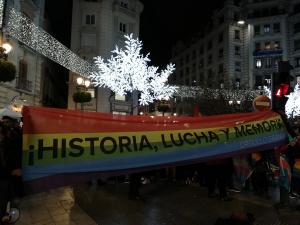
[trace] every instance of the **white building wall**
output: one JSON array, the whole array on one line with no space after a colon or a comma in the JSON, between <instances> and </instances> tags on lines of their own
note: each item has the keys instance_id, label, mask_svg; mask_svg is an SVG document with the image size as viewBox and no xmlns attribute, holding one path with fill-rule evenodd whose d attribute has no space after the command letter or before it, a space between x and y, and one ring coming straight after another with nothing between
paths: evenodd
<instances>
[{"instance_id":1,"label":"white building wall","mask_svg":"<svg viewBox=\"0 0 300 225\"><path fill-rule=\"evenodd\" d=\"M41 83L42 65L44 58L33 51L31 49L8 37L3 32L3 42L8 41L12 46L12 51L8 55L8 61L12 62L16 66L17 74L17 78L13 81L0 84L0 108L6 107L14 103L18 103L18 107L23 104L30 105L41 105ZM7 2L7 7L13 7L19 11L26 14L32 22L38 26L42 26L43 21L44 13L45 0L38 0L34 2L30 0L18 1L20 0L12 0ZM27 64L27 75L26 80L18 80L19 74L19 64L20 60L24 60ZM21 101L18 99L23 99L27 101ZM13 102L11 100L19 100Z\"/></svg>"},{"instance_id":2,"label":"white building wall","mask_svg":"<svg viewBox=\"0 0 300 225\"><path fill-rule=\"evenodd\" d=\"M82 57L88 60L92 60L96 56L100 56L106 59L110 57L112 51L116 45L121 46L120 44L123 44L123 38L124 34L133 33L135 37L139 37L139 18L144 6L137 0L126 1L127 5L127 8L120 4L125 1L119 0L106 0L91 2L87 2L83 0L73 0L72 28L71 43L71 49ZM111 94L110 90L103 88L96 88L96 97L94 105L89 110L93 111L110 112L112 111L112 105L110 99ZM76 77L79 76L70 72L69 81L68 108L74 109L75 105L72 98L73 94L76 90ZM95 25L85 25L85 15L95 15ZM119 31L119 26L120 22L126 24L126 33ZM129 111L127 108L125 111Z\"/></svg>"}]
</instances>

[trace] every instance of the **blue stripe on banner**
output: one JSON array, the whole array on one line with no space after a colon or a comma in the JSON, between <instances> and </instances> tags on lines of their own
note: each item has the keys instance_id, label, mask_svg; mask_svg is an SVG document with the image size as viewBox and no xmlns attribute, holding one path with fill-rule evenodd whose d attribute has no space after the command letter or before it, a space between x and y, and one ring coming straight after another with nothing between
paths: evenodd
<instances>
[{"instance_id":1,"label":"blue stripe on banner","mask_svg":"<svg viewBox=\"0 0 300 225\"><path fill-rule=\"evenodd\" d=\"M73 163L42 166L32 166L24 168L24 180L29 180L36 179L41 177L54 175L63 173L92 172L98 171L99 172L122 170L128 170L138 168L158 166L178 163L186 161L193 161L203 159L222 157L249 151L256 151L270 149L276 147L284 141L286 137L286 132L279 132L275 134L262 136L254 139L240 140L225 144L218 144L199 149L199 147L185 149L183 148L177 151L169 152L168 151L162 152L150 153L142 156L118 158L101 160L92 160Z\"/></svg>"}]
</instances>

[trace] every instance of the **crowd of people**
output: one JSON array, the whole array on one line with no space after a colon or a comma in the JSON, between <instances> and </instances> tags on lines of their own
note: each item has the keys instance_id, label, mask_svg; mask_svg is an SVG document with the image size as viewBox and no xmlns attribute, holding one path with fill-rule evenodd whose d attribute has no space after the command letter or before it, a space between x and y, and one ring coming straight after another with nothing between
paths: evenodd
<instances>
[{"instance_id":1,"label":"crowd of people","mask_svg":"<svg viewBox=\"0 0 300 225\"><path fill-rule=\"evenodd\" d=\"M219 197L220 200L227 201L231 200L227 195L229 191L239 192L243 190L252 190L256 195L267 198L271 198L269 190L271 183L279 185L280 191L280 204L287 205L290 198L299 198L300 194L300 176L299 172L300 152L300 134L299 127L289 131L289 140L286 140L286 143L273 149L236 156L231 158L214 160L203 163L199 166L197 174L202 174L202 177L198 177L197 180L203 185L207 186L208 192L208 197L212 198ZM191 175L184 179L191 180ZM218 194L216 191L216 186L218 189Z\"/></svg>"},{"instance_id":2,"label":"crowd of people","mask_svg":"<svg viewBox=\"0 0 300 225\"><path fill-rule=\"evenodd\" d=\"M300 168L294 168L295 165L300 166L300 132L299 127L292 129L289 125L284 116L282 115L283 121L285 121L289 137L285 144L273 149L236 156L224 159L217 159L211 160L194 165L172 167L164 170L168 172L165 174L173 179L171 180L183 180L186 184L197 183L208 188L208 198L218 198L223 201L230 201L231 199L228 194L230 190L237 192L244 190L251 190L258 195L269 199L269 187L271 182L277 179L280 187L280 204L288 204L290 198L299 198L300 192ZM0 219L5 217L7 203L12 200L21 198L24 194L22 179L22 129L18 120L4 116L0 122ZM146 173L136 173L129 175L129 199L134 200L140 200L141 198L139 190L141 186L141 178L151 176L151 172ZM1 219L0 225L5 224Z\"/></svg>"},{"instance_id":3,"label":"crowd of people","mask_svg":"<svg viewBox=\"0 0 300 225\"><path fill-rule=\"evenodd\" d=\"M0 122L0 225L4 224L10 219L6 216L7 210L7 205L9 201L12 205L14 200L16 200L22 197L24 193L23 189L22 174L22 131L19 123L17 120L7 116L4 116Z\"/></svg>"},{"instance_id":4,"label":"crowd of people","mask_svg":"<svg viewBox=\"0 0 300 225\"><path fill-rule=\"evenodd\" d=\"M227 194L230 192L253 191L254 194L268 199L271 198L269 189L272 184L278 185L280 189L280 204L284 205L288 205L289 199L294 198L299 198L300 194L300 173L299 168L294 169L297 161L298 168L300 164L300 136L299 127L291 127L286 123L289 138L286 143L273 149L254 152L247 154L239 155L224 159L225 158L211 160L197 164L165 169L174 171L168 174L172 180L180 180L187 184L196 183L207 187L209 198L217 198L223 201L230 201L233 199ZM143 173L130 176L130 184L129 199L140 199L139 187L141 187L140 180L144 175Z\"/></svg>"}]
</instances>

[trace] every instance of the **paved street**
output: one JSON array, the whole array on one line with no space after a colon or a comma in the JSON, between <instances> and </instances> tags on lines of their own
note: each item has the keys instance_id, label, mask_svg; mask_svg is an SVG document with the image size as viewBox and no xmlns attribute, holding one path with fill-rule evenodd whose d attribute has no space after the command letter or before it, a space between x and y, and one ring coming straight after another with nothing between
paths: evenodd
<instances>
[{"instance_id":1,"label":"paved street","mask_svg":"<svg viewBox=\"0 0 300 225\"><path fill-rule=\"evenodd\" d=\"M283 209L277 210L272 206L278 197L275 191L271 200L267 200L254 196L250 193L241 193L231 194L234 199L230 202L224 202L217 199L211 199L207 197L207 193L205 188L199 186L178 184L167 182L161 182L157 183L144 185L141 191L145 201L131 201L127 199L128 184L119 184L115 185L111 184L102 186L92 185L93 186L83 185L74 188L74 194L75 200L99 225L202 225L213 225L218 217L229 217L232 213L243 212L249 212L255 215L256 220L256 224L263 225L280 224L299 225L300 212L293 209Z\"/></svg>"},{"instance_id":2,"label":"paved street","mask_svg":"<svg viewBox=\"0 0 300 225\"><path fill-rule=\"evenodd\" d=\"M27 196L22 200L20 205L21 211L21 217L16 225L124 225L213 225L218 217L227 218L233 213L244 212L250 212L255 216L256 220L255 225L299 225L300 211L293 208L285 208L277 210L272 206L278 199L278 193L274 190L272 191L273 195L269 200L254 196L251 192L247 192L231 194L233 200L229 202L224 202L217 199L211 199L207 197L206 188L195 185L186 185L179 183L173 183L164 181L143 185L141 192L144 198L143 201L134 201L128 200L128 184L124 183L101 185L103 186L83 184L72 187L65 187L33 195ZM293 200L292 205L300 204L299 200Z\"/></svg>"}]
</instances>

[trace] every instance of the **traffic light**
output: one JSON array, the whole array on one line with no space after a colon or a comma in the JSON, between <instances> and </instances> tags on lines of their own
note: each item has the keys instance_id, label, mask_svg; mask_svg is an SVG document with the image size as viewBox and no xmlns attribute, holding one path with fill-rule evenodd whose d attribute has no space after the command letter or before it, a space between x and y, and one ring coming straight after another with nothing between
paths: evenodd
<instances>
[{"instance_id":1,"label":"traffic light","mask_svg":"<svg viewBox=\"0 0 300 225\"><path fill-rule=\"evenodd\" d=\"M271 77L272 83L271 87L272 95L272 109L275 110L285 110L285 106L287 99L287 95L289 94L290 90L290 72L291 66L288 61L279 61L278 64L278 72L272 74L272 79Z\"/></svg>"}]
</instances>

